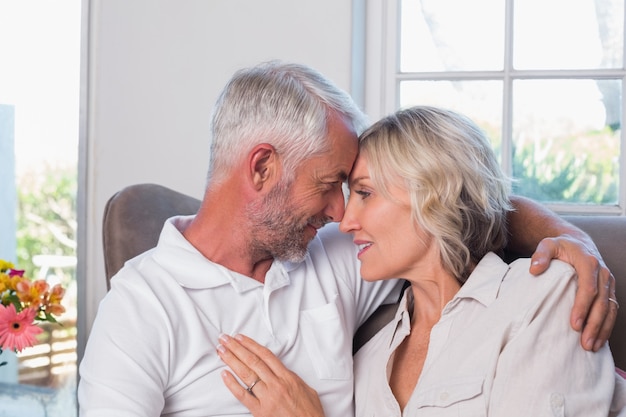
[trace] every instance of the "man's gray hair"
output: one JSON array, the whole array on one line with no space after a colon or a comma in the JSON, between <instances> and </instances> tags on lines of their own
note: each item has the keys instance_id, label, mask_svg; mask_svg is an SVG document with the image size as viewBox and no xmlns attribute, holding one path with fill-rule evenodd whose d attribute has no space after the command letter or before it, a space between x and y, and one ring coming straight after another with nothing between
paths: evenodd
<instances>
[{"instance_id":1,"label":"man's gray hair","mask_svg":"<svg viewBox=\"0 0 626 417\"><path fill-rule=\"evenodd\" d=\"M314 69L300 64L273 61L237 71L221 93L214 110L211 129L212 137L209 173L208 178L213 184L224 180L236 161L258 144L267 143L273 146L282 160L287 182L301 162L329 150L327 139L328 118L334 113L345 119L353 128L357 135L367 127L366 117L348 94Z\"/></svg>"}]
</instances>

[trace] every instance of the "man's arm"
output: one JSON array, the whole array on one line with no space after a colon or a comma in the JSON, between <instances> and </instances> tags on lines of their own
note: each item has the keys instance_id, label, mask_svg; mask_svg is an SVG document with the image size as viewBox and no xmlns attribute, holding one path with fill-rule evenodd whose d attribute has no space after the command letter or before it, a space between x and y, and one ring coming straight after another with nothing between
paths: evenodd
<instances>
[{"instance_id":1,"label":"man's arm","mask_svg":"<svg viewBox=\"0 0 626 417\"><path fill-rule=\"evenodd\" d=\"M617 312L616 306L608 301L609 296L615 299L615 278L606 266L595 244L586 233L543 206L527 198L516 196L511 199L516 210L508 215L509 231L509 243L507 250L526 255L532 254L531 273L537 276L548 268L551 259L559 259L573 265L578 275L578 287L570 319L571 326L578 331L582 330L581 343L586 350L597 351L608 339L615 323Z\"/></svg>"},{"instance_id":2,"label":"man's arm","mask_svg":"<svg viewBox=\"0 0 626 417\"><path fill-rule=\"evenodd\" d=\"M127 275L120 274L119 279L101 303L86 346L85 353L80 365L80 380L77 391L80 417L104 416L151 417L160 416L165 404L165 400L160 382L166 380L167 366L163 346L167 346L167 334L166 325L161 321L155 319L149 320L145 318L161 317L154 308L154 300L128 289L128 283L134 281Z\"/></svg>"}]
</instances>

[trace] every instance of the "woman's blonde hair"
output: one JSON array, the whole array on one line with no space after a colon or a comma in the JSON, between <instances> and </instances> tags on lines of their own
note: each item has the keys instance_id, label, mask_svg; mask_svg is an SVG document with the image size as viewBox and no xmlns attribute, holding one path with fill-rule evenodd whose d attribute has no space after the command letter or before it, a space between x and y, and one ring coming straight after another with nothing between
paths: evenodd
<instances>
[{"instance_id":1,"label":"woman's blonde hair","mask_svg":"<svg viewBox=\"0 0 626 417\"><path fill-rule=\"evenodd\" d=\"M507 238L506 215L512 208L509 201L510 181L503 173L488 140L482 130L468 118L453 111L427 106L419 106L399 111L377 122L360 136L360 152L367 158L370 176L375 187L389 199L390 184L400 185L409 192L413 218L417 225L432 235L439 246L443 266L463 283L476 263L489 251L499 252L506 244Z\"/></svg>"}]
</instances>

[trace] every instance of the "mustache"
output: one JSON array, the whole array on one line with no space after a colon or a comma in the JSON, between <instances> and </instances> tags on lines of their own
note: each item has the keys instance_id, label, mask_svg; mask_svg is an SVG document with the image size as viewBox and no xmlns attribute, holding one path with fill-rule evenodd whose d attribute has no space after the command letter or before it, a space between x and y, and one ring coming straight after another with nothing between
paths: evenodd
<instances>
[{"instance_id":1,"label":"mustache","mask_svg":"<svg viewBox=\"0 0 626 417\"><path fill-rule=\"evenodd\" d=\"M330 218L326 216L320 217L315 217L315 216L308 219L307 224L309 224L317 229L321 228L332 221Z\"/></svg>"}]
</instances>

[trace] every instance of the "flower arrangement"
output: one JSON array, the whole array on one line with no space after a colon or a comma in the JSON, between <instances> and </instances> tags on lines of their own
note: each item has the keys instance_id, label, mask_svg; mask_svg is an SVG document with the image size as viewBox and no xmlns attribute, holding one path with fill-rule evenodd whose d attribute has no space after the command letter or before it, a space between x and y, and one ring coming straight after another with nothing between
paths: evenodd
<instances>
[{"instance_id":1,"label":"flower arrangement","mask_svg":"<svg viewBox=\"0 0 626 417\"><path fill-rule=\"evenodd\" d=\"M65 293L65 289L59 284L52 287L44 280L32 280L24 276L24 271L15 269L12 263L0 259L0 355L3 349L11 350L18 352L35 344L37 335L44 330L37 325L40 322L58 322L55 317L65 312L65 308L60 304ZM5 365L3 361L0 366Z\"/></svg>"}]
</instances>

